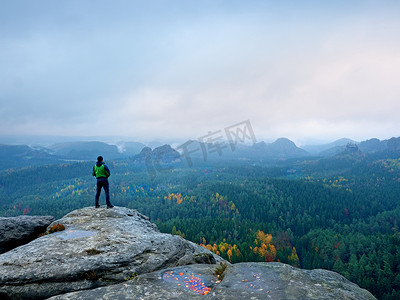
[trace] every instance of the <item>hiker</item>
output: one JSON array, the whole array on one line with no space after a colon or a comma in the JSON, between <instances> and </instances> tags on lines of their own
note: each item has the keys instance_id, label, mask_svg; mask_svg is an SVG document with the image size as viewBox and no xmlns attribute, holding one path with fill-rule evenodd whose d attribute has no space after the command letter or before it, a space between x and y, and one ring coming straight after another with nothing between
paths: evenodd
<instances>
[{"instance_id":1,"label":"hiker","mask_svg":"<svg viewBox=\"0 0 400 300\"><path fill-rule=\"evenodd\" d=\"M106 196L106 200L107 208L111 208L115 207L111 204L109 194L109 185L108 178L110 175L110 171L103 161L103 157L98 155L96 164L93 168L93 170L92 175L96 177L97 181L97 190L95 198L95 207L98 208L100 207L99 203L99 199L102 187L104 189Z\"/></svg>"}]
</instances>

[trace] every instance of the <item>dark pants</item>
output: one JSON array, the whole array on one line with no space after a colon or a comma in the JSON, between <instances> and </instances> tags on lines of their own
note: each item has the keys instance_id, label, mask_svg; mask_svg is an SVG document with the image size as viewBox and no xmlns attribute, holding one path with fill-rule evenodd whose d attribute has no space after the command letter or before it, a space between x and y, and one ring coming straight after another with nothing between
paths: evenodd
<instances>
[{"instance_id":1,"label":"dark pants","mask_svg":"<svg viewBox=\"0 0 400 300\"><path fill-rule=\"evenodd\" d=\"M107 178L100 178L102 179L97 179L97 190L95 198L95 206L99 206L99 199L102 187L104 189L106 196L106 202L107 206L112 206L110 202L109 189L109 183Z\"/></svg>"}]
</instances>

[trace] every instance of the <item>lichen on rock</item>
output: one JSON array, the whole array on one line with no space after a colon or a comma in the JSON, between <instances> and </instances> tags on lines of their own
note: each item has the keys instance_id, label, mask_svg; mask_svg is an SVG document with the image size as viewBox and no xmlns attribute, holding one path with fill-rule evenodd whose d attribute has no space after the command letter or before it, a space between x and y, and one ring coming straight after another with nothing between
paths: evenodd
<instances>
[{"instance_id":1,"label":"lichen on rock","mask_svg":"<svg viewBox=\"0 0 400 300\"><path fill-rule=\"evenodd\" d=\"M73 211L62 218L53 222L48 228L56 224L61 224L65 225L65 230L46 235L0 256L0 295L17 299L35 299L44 298L63 293L113 284L122 282L133 273L138 274L146 273L169 267L191 263L214 263L222 259L204 248L177 236L159 232L158 228L145 216L134 210L122 207L115 207L111 209L88 207ZM96 255L88 255L86 249L96 249Z\"/></svg>"},{"instance_id":2,"label":"lichen on rock","mask_svg":"<svg viewBox=\"0 0 400 300\"><path fill-rule=\"evenodd\" d=\"M66 230L46 235L27 244L0 255L0 299L42 299L49 298L53 300L112 299L274 299L366 300L375 299L369 292L352 283L337 273L324 270L304 270L280 263L245 263L231 264L204 248L178 236L162 233L143 215L134 210L118 207L111 209L86 207L70 213L49 225L63 224ZM220 262L227 265L222 270L217 271Z\"/></svg>"}]
</instances>

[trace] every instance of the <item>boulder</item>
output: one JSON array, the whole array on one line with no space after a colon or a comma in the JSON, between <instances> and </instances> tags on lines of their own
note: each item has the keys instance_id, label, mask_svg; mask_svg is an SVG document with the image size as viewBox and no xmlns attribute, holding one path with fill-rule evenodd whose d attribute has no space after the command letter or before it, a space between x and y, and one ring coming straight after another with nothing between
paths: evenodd
<instances>
[{"instance_id":1,"label":"boulder","mask_svg":"<svg viewBox=\"0 0 400 300\"><path fill-rule=\"evenodd\" d=\"M54 225L61 224L65 226L65 230L40 237L27 244L0 255L0 299L41 299L68 292L94 288L122 282L133 275L147 273L171 267L190 264L223 262L223 259L204 248L175 235L160 233L156 226L150 222L148 218L134 210L117 206L112 209L88 207L73 211L62 218L50 224L49 228Z\"/></svg>"},{"instance_id":2,"label":"boulder","mask_svg":"<svg viewBox=\"0 0 400 300\"><path fill-rule=\"evenodd\" d=\"M14 248L27 243L38 237L38 235L44 232L49 224L54 221L54 217L50 216L25 216L11 217L0 217L0 254L8 251Z\"/></svg>"},{"instance_id":3,"label":"boulder","mask_svg":"<svg viewBox=\"0 0 400 300\"><path fill-rule=\"evenodd\" d=\"M299 300L303 299L340 300L363 300L376 299L373 295L349 281L342 276L334 272L323 270L304 270L280 263L240 263L227 266L221 282L215 275L216 265L191 265L166 269L138 276L124 283L61 295L49 299L56 300L124 299L250 299Z\"/></svg>"},{"instance_id":4,"label":"boulder","mask_svg":"<svg viewBox=\"0 0 400 300\"><path fill-rule=\"evenodd\" d=\"M85 208L74 211L49 225L48 229L58 228L63 230L46 235L0 255L0 299L42 299L49 298L53 300L74 299L192 299L200 298L211 299L331 299L337 300L352 299L362 300L375 299L369 292L360 288L335 272L323 270L304 270L280 263L240 263L231 265L206 249L178 236L160 233L156 226L145 216L132 209L117 207L109 209L103 208ZM224 269L222 278L218 278L216 273ZM225 269L217 263L226 263ZM54 226L60 224L64 226Z\"/></svg>"}]
</instances>

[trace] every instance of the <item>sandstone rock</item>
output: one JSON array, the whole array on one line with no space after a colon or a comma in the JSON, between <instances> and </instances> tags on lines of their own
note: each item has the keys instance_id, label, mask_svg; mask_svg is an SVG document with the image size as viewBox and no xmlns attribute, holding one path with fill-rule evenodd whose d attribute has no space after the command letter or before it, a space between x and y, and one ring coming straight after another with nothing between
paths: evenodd
<instances>
[{"instance_id":1,"label":"sandstone rock","mask_svg":"<svg viewBox=\"0 0 400 300\"><path fill-rule=\"evenodd\" d=\"M43 299L49 297L53 300L82 299L193 299L201 298L210 299L307 299L364 300L375 299L369 292L360 288L337 273L324 270L302 270L280 263L241 263L232 265L228 264L221 282L215 274L218 265L214 264L223 260L202 247L176 236L160 233L155 225L149 222L148 218L133 210L116 206L112 209L98 208L86 208L74 211L49 225L63 224L67 230L47 235L0 255L0 299Z\"/></svg>"},{"instance_id":2,"label":"sandstone rock","mask_svg":"<svg viewBox=\"0 0 400 300\"><path fill-rule=\"evenodd\" d=\"M46 228L54 219L52 216L20 216L16 217L0 217L0 254L8 251L14 248L27 243L38 237L39 234L44 232Z\"/></svg>"},{"instance_id":3,"label":"sandstone rock","mask_svg":"<svg viewBox=\"0 0 400 300\"><path fill-rule=\"evenodd\" d=\"M166 269L138 276L127 282L115 285L61 295L49 299L54 300L119 299L195 299L199 298L208 299L268 299L281 300L286 299L307 300L311 299L330 300L363 300L376 299L369 292L360 288L337 273L324 270L302 270L280 263L238 263L227 267L223 281L219 282L214 274L217 266L213 265L191 265Z\"/></svg>"},{"instance_id":4,"label":"sandstone rock","mask_svg":"<svg viewBox=\"0 0 400 300\"><path fill-rule=\"evenodd\" d=\"M41 237L27 244L0 255L0 299L38 299L73 291L93 288L122 282L133 274L142 274L170 267L200 262L213 263L223 260L204 248L177 236L161 233L147 218L136 211L121 207L116 207L112 209L87 207L70 213L50 225L61 223L67 228L63 231Z\"/></svg>"}]
</instances>

